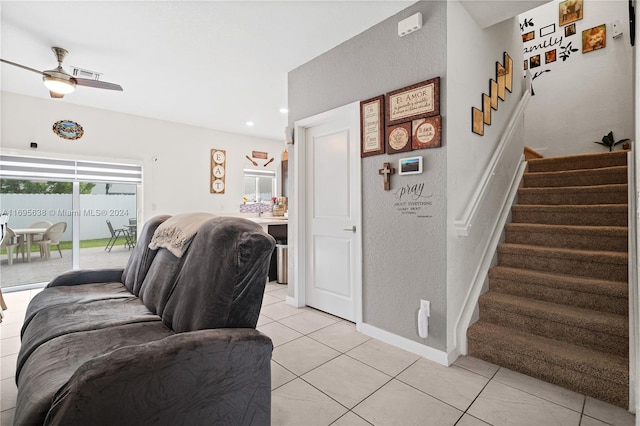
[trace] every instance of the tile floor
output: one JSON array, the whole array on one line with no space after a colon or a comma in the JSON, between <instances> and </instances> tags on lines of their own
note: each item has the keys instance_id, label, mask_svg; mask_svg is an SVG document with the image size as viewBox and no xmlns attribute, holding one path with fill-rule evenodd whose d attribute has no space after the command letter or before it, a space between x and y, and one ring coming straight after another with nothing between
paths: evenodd
<instances>
[{"instance_id":1,"label":"tile floor","mask_svg":"<svg viewBox=\"0 0 640 426\"><path fill-rule=\"evenodd\" d=\"M635 425L635 417L622 409L471 357L460 357L452 367L445 367L358 333L353 324L310 308L296 309L285 304L286 287L275 283L268 283L258 329L271 337L274 344L272 363L272 424L301 426L322 425L348 426L369 425L453 425L464 426L487 425L580 425L585 426L608 425ZM4 294L10 309L0 327L0 395L1 425L10 425L17 392L14 382L15 361L19 347L19 331L27 303L38 290Z\"/></svg>"}]
</instances>

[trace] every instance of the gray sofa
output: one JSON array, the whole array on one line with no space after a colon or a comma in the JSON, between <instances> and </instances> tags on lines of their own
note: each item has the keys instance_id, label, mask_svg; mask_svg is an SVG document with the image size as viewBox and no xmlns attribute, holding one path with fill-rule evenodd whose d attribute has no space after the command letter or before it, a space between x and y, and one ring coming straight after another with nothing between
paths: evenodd
<instances>
[{"instance_id":1,"label":"gray sofa","mask_svg":"<svg viewBox=\"0 0 640 426\"><path fill-rule=\"evenodd\" d=\"M268 425L270 421L270 362L273 345L269 338L255 330L275 241L253 222L239 218L219 217L203 220L181 258L164 248L149 249L155 231L171 222L170 216L158 216L148 221L139 234L138 243L124 269L70 271L52 280L43 291L33 298L26 313L17 363L16 379L18 393L13 425L255 425Z\"/></svg>"}]
</instances>

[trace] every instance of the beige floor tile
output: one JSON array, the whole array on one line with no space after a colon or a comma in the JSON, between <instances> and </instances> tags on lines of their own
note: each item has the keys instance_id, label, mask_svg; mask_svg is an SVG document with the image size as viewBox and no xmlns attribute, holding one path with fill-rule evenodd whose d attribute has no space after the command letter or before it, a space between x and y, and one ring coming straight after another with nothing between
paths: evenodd
<instances>
[{"instance_id":1,"label":"beige floor tile","mask_svg":"<svg viewBox=\"0 0 640 426\"><path fill-rule=\"evenodd\" d=\"M593 418L586 416L583 415L581 421L580 426L609 426L609 424Z\"/></svg>"},{"instance_id":2,"label":"beige floor tile","mask_svg":"<svg viewBox=\"0 0 640 426\"><path fill-rule=\"evenodd\" d=\"M370 340L370 337L356 331L355 325L344 321L340 321L329 326L312 333L308 336L339 351L344 353L369 340Z\"/></svg>"},{"instance_id":3,"label":"beige floor tile","mask_svg":"<svg viewBox=\"0 0 640 426\"><path fill-rule=\"evenodd\" d=\"M9 292L5 290L3 292L3 298L6 304L9 309L14 309L18 310L20 309L25 310L28 305L30 301L32 296L30 290Z\"/></svg>"},{"instance_id":4,"label":"beige floor tile","mask_svg":"<svg viewBox=\"0 0 640 426\"><path fill-rule=\"evenodd\" d=\"M420 358L419 356L379 341L372 339L364 343L347 352L348 355L389 375L395 376Z\"/></svg>"},{"instance_id":5,"label":"beige floor tile","mask_svg":"<svg viewBox=\"0 0 640 426\"><path fill-rule=\"evenodd\" d=\"M5 425L9 426L13 424L13 421L15 409L9 409L11 410L2 411L0 414L0 425L4 426Z\"/></svg>"},{"instance_id":6,"label":"beige floor tile","mask_svg":"<svg viewBox=\"0 0 640 426\"><path fill-rule=\"evenodd\" d=\"M301 337L304 335L283 325L277 322L271 322L261 326L257 327L258 331L263 333L270 337L275 348L281 345Z\"/></svg>"},{"instance_id":7,"label":"beige floor tile","mask_svg":"<svg viewBox=\"0 0 640 426\"><path fill-rule=\"evenodd\" d=\"M275 348L273 352L272 359L290 371L297 375L301 375L319 366L340 355L340 353L320 343L305 336L284 344Z\"/></svg>"},{"instance_id":8,"label":"beige floor tile","mask_svg":"<svg viewBox=\"0 0 640 426\"><path fill-rule=\"evenodd\" d=\"M415 363L398 375L397 379L418 389L436 398L461 410L465 411L480 393L490 379L455 366L446 367L425 359L420 359Z\"/></svg>"},{"instance_id":9,"label":"beige floor tile","mask_svg":"<svg viewBox=\"0 0 640 426\"><path fill-rule=\"evenodd\" d=\"M22 327L22 322L10 324L7 324L3 322L0 326L0 339L4 339L13 337L20 336L20 332Z\"/></svg>"},{"instance_id":10,"label":"beige floor tile","mask_svg":"<svg viewBox=\"0 0 640 426\"><path fill-rule=\"evenodd\" d=\"M275 297L282 301L286 300L287 294L288 296L288 291L286 287L286 286L283 288L281 288L272 292L270 292L270 295Z\"/></svg>"},{"instance_id":11,"label":"beige floor tile","mask_svg":"<svg viewBox=\"0 0 640 426\"><path fill-rule=\"evenodd\" d=\"M334 359L303 375L302 378L329 396L348 408L352 408L377 390L393 378L346 355L342 355Z\"/></svg>"},{"instance_id":12,"label":"beige floor tile","mask_svg":"<svg viewBox=\"0 0 640 426\"><path fill-rule=\"evenodd\" d=\"M278 298L270 295L271 294L265 293L263 297L262 304L263 307L269 305L276 303L281 302L281 299Z\"/></svg>"},{"instance_id":13,"label":"beige floor tile","mask_svg":"<svg viewBox=\"0 0 640 426\"><path fill-rule=\"evenodd\" d=\"M262 315L259 315L259 317L257 323L257 328L259 328L261 326L274 322L273 320L269 318Z\"/></svg>"},{"instance_id":14,"label":"beige floor tile","mask_svg":"<svg viewBox=\"0 0 640 426\"><path fill-rule=\"evenodd\" d=\"M405 384L394 379L354 408L352 411L374 425L434 425L443 426L454 425L458 419L462 416L462 412Z\"/></svg>"},{"instance_id":15,"label":"beige floor tile","mask_svg":"<svg viewBox=\"0 0 640 426\"><path fill-rule=\"evenodd\" d=\"M0 357L0 380L3 380L7 378L13 377L15 376L17 357L18 354L9 355Z\"/></svg>"},{"instance_id":16,"label":"beige floor tile","mask_svg":"<svg viewBox=\"0 0 640 426\"><path fill-rule=\"evenodd\" d=\"M468 414L464 414L462 418L456 423L456 426L490 426L489 424Z\"/></svg>"},{"instance_id":17,"label":"beige floor tile","mask_svg":"<svg viewBox=\"0 0 640 426\"><path fill-rule=\"evenodd\" d=\"M289 382L297 377L296 375L286 369L276 362L272 360L271 363L271 389L273 390Z\"/></svg>"},{"instance_id":18,"label":"beige floor tile","mask_svg":"<svg viewBox=\"0 0 640 426\"><path fill-rule=\"evenodd\" d=\"M313 425L324 426L329 425L347 412L347 409L307 383L300 379L296 379L272 391L272 426L315 426Z\"/></svg>"},{"instance_id":19,"label":"beige floor tile","mask_svg":"<svg viewBox=\"0 0 640 426\"><path fill-rule=\"evenodd\" d=\"M371 424L357 415L350 411L331 424L331 426L367 426L371 425Z\"/></svg>"},{"instance_id":20,"label":"beige floor tile","mask_svg":"<svg viewBox=\"0 0 640 426\"><path fill-rule=\"evenodd\" d=\"M262 307L261 312L264 315L274 320L278 321L287 317L301 313L300 309L288 305L283 301L276 303L272 304ZM274 291L269 294L273 295Z\"/></svg>"},{"instance_id":21,"label":"beige floor tile","mask_svg":"<svg viewBox=\"0 0 640 426\"><path fill-rule=\"evenodd\" d=\"M272 282L268 282L265 287L265 293L268 293L273 291L282 289L283 287L275 281L270 281Z\"/></svg>"},{"instance_id":22,"label":"beige floor tile","mask_svg":"<svg viewBox=\"0 0 640 426\"><path fill-rule=\"evenodd\" d=\"M10 337L5 339L0 339L0 357L8 355L17 354L19 351L21 342L19 336Z\"/></svg>"},{"instance_id":23,"label":"beige floor tile","mask_svg":"<svg viewBox=\"0 0 640 426\"><path fill-rule=\"evenodd\" d=\"M630 426L635 425L635 416L624 409L586 396L586 398L583 415L588 416L616 426Z\"/></svg>"},{"instance_id":24,"label":"beige floor tile","mask_svg":"<svg viewBox=\"0 0 640 426\"><path fill-rule=\"evenodd\" d=\"M489 378L493 377L500 367L496 365L480 359L474 357L468 356L460 356L454 363L453 365L460 367Z\"/></svg>"},{"instance_id":25,"label":"beige floor tile","mask_svg":"<svg viewBox=\"0 0 640 426\"><path fill-rule=\"evenodd\" d=\"M501 368L496 374L494 380L501 383L523 391L571 409L575 411L582 412L585 396L572 391L540 380L505 368Z\"/></svg>"},{"instance_id":26,"label":"beige floor tile","mask_svg":"<svg viewBox=\"0 0 640 426\"><path fill-rule=\"evenodd\" d=\"M17 395L17 388L14 377L11 377L6 379L0 380L0 411L8 410L15 407Z\"/></svg>"},{"instance_id":27,"label":"beige floor tile","mask_svg":"<svg viewBox=\"0 0 640 426\"><path fill-rule=\"evenodd\" d=\"M7 310L3 312L4 316L1 324L3 325L19 324L23 323L25 317L26 311L26 307L19 307L11 306Z\"/></svg>"},{"instance_id":28,"label":"beige floor tile","mask_svg":"<svg viewBox=\"0 0 640 426\"><path fill-rule=\"evenodd\" d=\"M326 327L337 322L337 320L324 316L312 311L304 311L304 312L282 319L280 323L293 329L305 335Z\"/></svg>"},{"instance_id":29,"label":"beige floor tile","mask_svg":"<svg viewBox=\"0 0 640 426\"><path fill-rule=\"evenodd\" d=\"M469 414L495 426L507 425L532 426L538 426L542 425L549 426L555 425L562 426L578 426L580 421L580 413L558 405L492 380L468 410Z\"/></svg>"}]
</instances>

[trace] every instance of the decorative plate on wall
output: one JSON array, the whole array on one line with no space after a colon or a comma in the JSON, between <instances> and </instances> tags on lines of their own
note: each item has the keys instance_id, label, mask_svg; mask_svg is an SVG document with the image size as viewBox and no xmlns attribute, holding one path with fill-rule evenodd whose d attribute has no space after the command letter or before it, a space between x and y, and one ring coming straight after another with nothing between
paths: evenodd
<instances>
[{"instance_id":1,"label":"decorative plate on wall","mask_svg":"<svg viewBox=\"0 0 640 426\"><path fill-rule=\"evenodd\" d=\"M66 120L62 120L55 123L52 128L54 133L60 137L65 139L72 140L78 139L82 137L84 132L82 126L74 121Z\"/></svg>"}]
</instances>

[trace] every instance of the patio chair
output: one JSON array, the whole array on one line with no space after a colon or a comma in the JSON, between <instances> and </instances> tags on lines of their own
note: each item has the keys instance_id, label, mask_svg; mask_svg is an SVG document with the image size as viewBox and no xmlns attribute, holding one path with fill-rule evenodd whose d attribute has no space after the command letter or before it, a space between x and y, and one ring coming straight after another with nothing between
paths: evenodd
<instances>
[{"instance_id":1,"label":"patio chair","mask_svg":"<svg viewBox=\"0 0 640 426\"><path fill-rule=\"evenodd\" d=\"M13 265L13 248L19 248L16 252L16 257L17 257L20 244L17 239L15 234L12 229L5 225L4 230L4 235L0 243L0 248L5 248L7 252L8 265ZM24 252L22 255L24 263Z\"/></svg>"},{"instance_id":2,"label":"patio chair","mask_svg":"<svg viewBox=\"0 0 640 426\"><path fill-rule=\"evenodd\" d=\"M62 236L66 230L67 226L67 222L58 222L48 227L43 236L41 240L33 241L33 243L40 246L40 252L41 256L48 260L50 259L50 250L51 246L56 245L59 252L61 259L62 255L60 247L60 240Z\"/></svg>"},{"instance_id":3,"label":"patio chair","mask_svg":"<svg viewBox=\"0 0 640 426\"><path fill-rule=\"evenodd\" d=\"M127 229L123 228L114 229L110 221L111 220L106 220L107 225L109 229L111 236L105 248L105 250L110 252L119 237L123 237L125 240L125 244L129 249L133 246L130 235Z\"/></svg>"}]
</instances>

